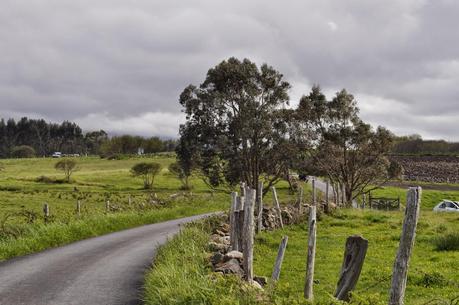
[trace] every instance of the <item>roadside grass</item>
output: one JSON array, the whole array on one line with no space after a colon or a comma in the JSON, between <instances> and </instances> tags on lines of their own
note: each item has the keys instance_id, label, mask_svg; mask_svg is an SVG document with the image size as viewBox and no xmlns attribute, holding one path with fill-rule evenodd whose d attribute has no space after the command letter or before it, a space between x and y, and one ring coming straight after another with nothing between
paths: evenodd
<instances>
[{"instance_id":1,"label":"roadside grass","mask_svg":"<svg viewBox=\"0 0 459 305\"><path fill-rule=\"evenodd\" d=\"M208 258L210 254L205 252L214 219L207 220L190 224L184 228L164 246L159 249L152 268L147 274L144 289L144 303L149 305L158 304L165 305L188 304L219 304L223 305L238 304L254 304L258 300L256 288L250 287L234 276L224 277L220 274L212 273Z\"/></svg>"}]
</instances>

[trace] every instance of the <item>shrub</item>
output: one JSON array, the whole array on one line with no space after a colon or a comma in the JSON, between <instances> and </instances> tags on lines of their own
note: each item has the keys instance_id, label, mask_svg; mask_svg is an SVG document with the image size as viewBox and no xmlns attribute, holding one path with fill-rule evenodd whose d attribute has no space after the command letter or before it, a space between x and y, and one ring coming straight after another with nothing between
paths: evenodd
<instances>
[{"instance_id":1,"label":"shrub","mask_svg":"<svg viewBox=\"0 0 459 305\"><path fill-rule=\"evenodd\" d=\"M456 233L450 233L445 235L439 236L434 239L434 244L436 248L436 250L441 251L455 251L459 250L459 233L454 232Z\"/></svg>"},{"instance_id":2,"label":"shrub","mask_svg":"<svg viewBox=\"0 0 459 305\"><path fill-rule=\"evenodd\" d=\"M70 182L70 178L73 172L74 172L77 170L78 170L76 161L71 159L62 159L55 164L55 169L58 170L63 171L65 176L66 182Z\"/></svg>"},{"instance_id":3,"label":"shrub","mask_svg":"<svg viewBox=\"0 0 459 305\"><path fill-rule=\"evenodd\" d=\"M154 180L156 176L160 171L161 169L161 165L157 163L149 163L143 162L135 165L131 168L131 172L134 177L142 177L142 178L144 182L144 188L147 189L151 189L153 186Z\"/></svg>"},{"instance_id":4,"label":"shrub","mask_svg":"<svg viewBox=\"0 0 459 305\"><path fill-rule=\"evenodd\" d=\"M20 145L22 146L16 146L11 149L11 156L15 158L30 158L35 157L35 149L30 146L24 145Z\"/></svg>"}]
</instances>

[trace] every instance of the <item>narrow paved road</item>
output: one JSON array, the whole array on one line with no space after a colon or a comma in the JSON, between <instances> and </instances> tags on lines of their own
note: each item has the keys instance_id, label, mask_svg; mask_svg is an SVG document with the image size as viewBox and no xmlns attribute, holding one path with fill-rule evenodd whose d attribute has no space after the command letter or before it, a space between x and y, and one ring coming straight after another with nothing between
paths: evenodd
<instances>
[{"instance_id":1,"label":"narrow paved road","mask_svg":"<svg viewBox=\"0 0 459 305\"><path fill-rule=\"evenodd\" d=\"M146 269L151 265L157 246L164 243L169 237L178 232L180 225L203 217L202 215L144 226L85 240L77 242L61 247L7 261L0 264L0 305L17 305L21 304L34 305L123 305L139 304L140 293Z\"/></svg>"}]
</instances>

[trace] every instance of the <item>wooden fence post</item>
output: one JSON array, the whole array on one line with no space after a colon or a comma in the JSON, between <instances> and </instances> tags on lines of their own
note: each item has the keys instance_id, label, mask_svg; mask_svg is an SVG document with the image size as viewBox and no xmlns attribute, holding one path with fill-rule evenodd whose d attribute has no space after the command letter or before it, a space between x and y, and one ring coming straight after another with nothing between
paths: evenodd
<instances>
[{"instance_id":1,"label":"wooden fence post","mask_svg":"<svg viewBox=\"0 0 459 305\"><path fill-rule=\"evenodd\" d=\"M128 200L128 204L130 207L132 203L132 199L130 194L129 193Z\"/></svg>"},{"instance_id":2,"label":"wooden fence post","mask_svg":"<svg viewBox=\"0 0 459 305\"><path fill-rule=\"evenodd\" d=\"M421 187L412 187L408 189L407 197L407 201L404 220L402 230L399 247L393 269L391 288L390 290L389 305L403 305L407 279L407 275L410 258L415 241L416 229L419 215L422 191Z\"/></svg>"},{"instance_id":3,"label":"wooden fence post","mask_svg":"<svg viewBox=\"0 0 459 305\"><path fill-rule=\"evenodd\" d=\"M337 287L335 294L335 297L339 300L349 301L349 294L355 287L359 278L365 258L368 247L368 240L364 239L363 237L358 235L354 235L347 238L345 249L343 262Z\"/></svg>"},{"instance_id":4,"label":"wooden fence post","mask_svg":"<svg viewBox=\"0 0 459 305\"><path fill-rule=\"evenodd\" d=\"M343 182L342 187L342 202L343 206L346 206L347 205L347 201L346 188Z\"/></svg>"},{"instance_id":5,"label":"wooden fence post","mask_svg":"<svg viewBox=\"0 0 459 305\"><path fill-rule=\"evenodd\" d=\"M280 245L279 246L278 252L273 271L272 276L272 280L277 281L279 280L280 272L281 272L281 268L285 252L286 247L288 242L288 236L284 236L281 241Z\"/></svg>"},{"instance_id":6,"label":"wooden fence post","mask_svg":"<svg viewBox=\"0 0 459 305\"><path fill-rule=\"evenodd\" d=\"M316 179L314 176L311 182L312 186L312 205L315 206L316 206Z\"/></svg>"},{"instance_id":7,"label":"wooden fence post","mask_svg":"<svg viewBox=\"0 0 459 305\"><path fill-rule=\"evenodd\" d=\"M254 189L246 188L244 211L243 239L244 243L243 252L243 264L245 275L245 279L249 282L253 282L253 254L254 232L254 209L256 197L256 193Z\"/></svg>"},{"instance_id":8,"label":"wooden fence post","mask_svg":"<svg viewBox=\"0 0 459 305\"><path fill-rule=\"evenodd\" d=\"M314 205L310 207L309 215L308 238L308 250L306 272L306 278L304 292L304 297L309 300L313 301L313 286L314 270L315 262L316 240L316 206Z\"/></svg>"},{"instance_id":9,"label":"wooden fence post","mask_svg":"<svg viewBox=\"0 0 459 305\"><path fill-rule=\"evenodd\" d=\"M257 204L258 210L257 217L257 233L261 232L263 228L262 220L263 214L263 183L264 182L260 181L258 183L258 191Z\"/></svg>"},{"instance_id":10,"label":"wooden fence post","mask_svg":"<svg viewBox=\"0 0 459 305\"><path fill-rule=\"evenodd\" d=\"M237 201L237 192L232 192L231 195L231 205L229 214L230 224L230 245L232 250L236 250L237 241L236 230L235 224L236 224L235 216Z\"/></svg>"},{"instance_id":11,"label":"wooden fence post","mask_svg":"<svg viewBox=\"0 0 459 305\"><path fill-rule=\"evenodd\" d=\"M329 190L330 184L328 180L326 181L325 198L325 210L328 214L329 210Z\"/></svg>"},{"instance_id":12,"label":"wooden fence post","mask_svg":"<svg viewBox=\"0 0 459 305\"><path fill-rule=\"evenodd\" d=\"M300 215L302 210L303 200L304 192L303 187L300 186L298 190L298 199L297 206L298 214Z\"/></svg>"},{"instance_id":13,"label":"wooden fence post","mask_svg":"<svg viewBox=\"0 0 459 305\"><path fill-rule=\"evenodd\" d=\"M280 227L283 228L283 224L281 211L280 207L276 190L274 186L271 188L273 195L273 199L276 211L277 211L278 216L280 224Z\"/></svg>"},{"instance_id":14,"label":"wooden fence post","mask_svg":"<svg viewBox=\"0 0 459 305\"><path fill-rule=\"evenodd\" d=\"M76 209L77 215L80 216L81 212L81 201L79 200L77 200L77 204Z\"/></svg>"},{"instance_id":15,"label":"wooden fence post","mask_svg":"<svg viewBox=\"0 0 459 305\"><path fill-rule=\"evenodd\" d=\"M50 213L49 212L49 207L48 203L44 203L43 209L44 215L44 219L46 224L48 222Z\"/></svg>"},{"instance_id":16,"label":"wooden fence post","mask_svg":"<svg viewBox=\"0 0 459 305\"><path fill-rule=\"evenodd\" d=\"M107 212L111 211L110 210L110 202L108 199L106 202L106 206L105 207Z\"/></svg>"}]
</instances>

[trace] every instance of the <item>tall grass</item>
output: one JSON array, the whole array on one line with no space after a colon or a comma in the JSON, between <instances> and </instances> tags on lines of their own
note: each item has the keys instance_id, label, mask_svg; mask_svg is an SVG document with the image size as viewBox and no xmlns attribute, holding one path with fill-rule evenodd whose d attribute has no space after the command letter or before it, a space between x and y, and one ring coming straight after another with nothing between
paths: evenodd
<instances>
[{"instance_id":1,"label":"tall grass","mask_svg":"<svg viewBox=\"0 0 459 305\"><path fill-rule=\"evenodd\" d=\"M439 236L438 236L434 239L434 243L437 251L455 251L459 250L459 235L458 231L453 233L449 233L445 235Z\"/></svg>"}]
</instances>

